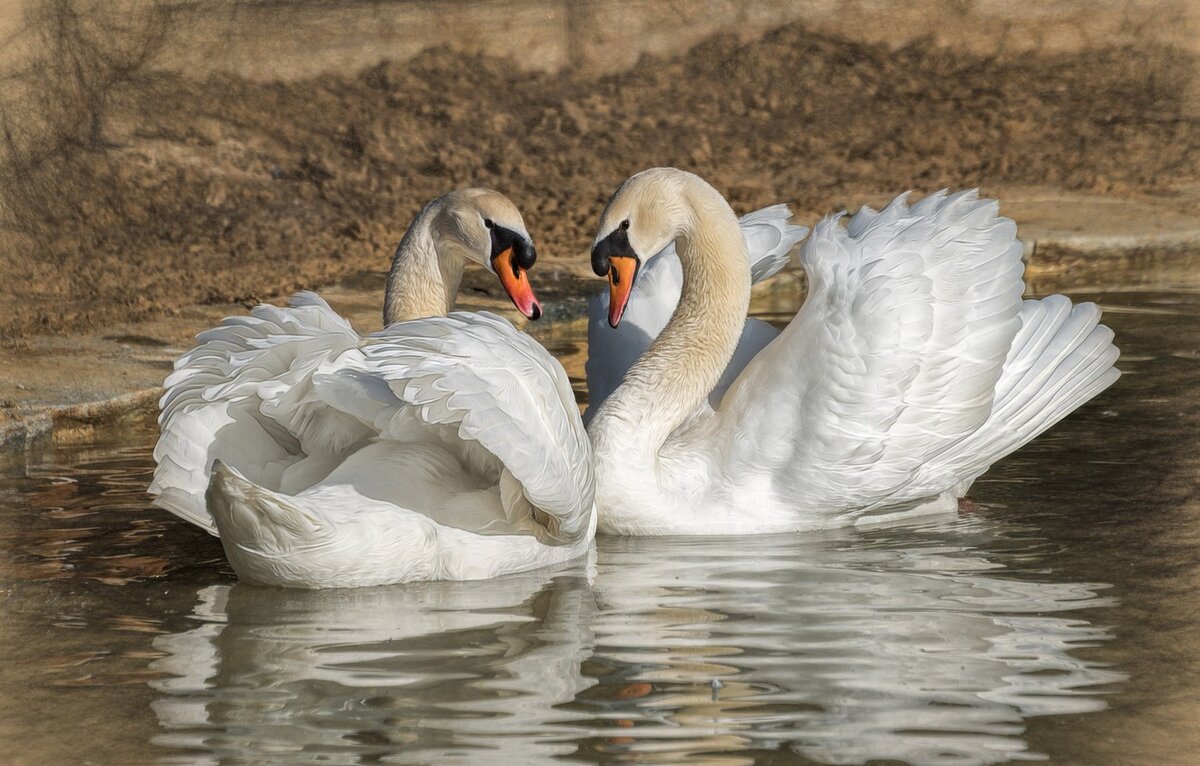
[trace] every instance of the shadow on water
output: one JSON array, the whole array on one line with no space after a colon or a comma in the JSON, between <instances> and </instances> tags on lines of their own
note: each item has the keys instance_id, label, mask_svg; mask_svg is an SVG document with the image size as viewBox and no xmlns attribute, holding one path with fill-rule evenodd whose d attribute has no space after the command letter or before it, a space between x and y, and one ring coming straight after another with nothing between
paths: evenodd
<instances>
[{"instance_id":1,"label":"shadow on water","mask_svg":"<svg viewBox=\"0 0 1200 766\"><path fill-rule=\"evenodd\" d=\"M1200 533L1200 408L1193 391L1200 374L1200 299L1193 295L1101 295L1125 352L1119 385L988 474L974 489L977 509L954 518L885 529L743 539L600 539L591 562L499 580L309 593L236 585L215 540L147 506L152 425L106 430L81 443L45 445L0 477L0 651L0 740L22 743L25 763L64 762L80 752L61 731L94 731L87 749L97 763L543 763L567 761L650 763L988 764L1049 758L1055 763L1183 763L1195 743L1200 651L1194 594ZM578 383L581 342L556 338Z\"/></svg>"}]
</instances>

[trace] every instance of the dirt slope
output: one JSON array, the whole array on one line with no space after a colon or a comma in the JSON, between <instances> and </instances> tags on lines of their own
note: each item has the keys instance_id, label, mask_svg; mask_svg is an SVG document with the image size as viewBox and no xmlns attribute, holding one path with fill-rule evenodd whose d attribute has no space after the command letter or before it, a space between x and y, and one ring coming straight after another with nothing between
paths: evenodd
<instances>
[{"instance_id":1,"label":"dirt slope","mask_svg":"<svg viewBox=\"0 0 1200 766\"><path fill-rule=\"evenodd\" d=\"M1182 98L1196 64L1185 53L1164 48L1108 49L1067 54L984 57L924 44L895 50L824 36L794 24L750 44L719 36L674 59L644 59L629 72L603 77L519 73L508 61L435 50L402 65L384 63L353 78L327 76L289 84L253 83L229 75L200 79L160 72L141 77L112 94L103 151L76 150L48 159L3 186L26 233L7 237L0 258L0 337L96 328L108 321L164 314L193 303L255 300L325 283L362 269L382 269L411 216L426 200L455 186L490 185L515 198L538 242L543 280L558 268L582 272L593 225L606 196L629 172L666 163L697 171L725 190L738 210L786 200L808 217L854 203L866 193L968 186L1040 185L1121 195L1168 192L1197 178L1200 125L1186 114Z\"/></svg>"}]
</instances>

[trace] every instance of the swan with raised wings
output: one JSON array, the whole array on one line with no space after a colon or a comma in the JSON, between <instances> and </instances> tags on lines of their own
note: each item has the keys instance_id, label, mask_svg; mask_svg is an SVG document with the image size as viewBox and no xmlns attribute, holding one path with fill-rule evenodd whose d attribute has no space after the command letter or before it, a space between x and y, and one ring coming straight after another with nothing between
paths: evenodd
<instances>
[{"instance_id":1,"label":"swan with raised wings","mask_svg":"<svg viewBox=\"0 0 1200 766\"><path fill-rule=\"evenodd\" d=\"M495 191L474 189L452 192L425 206L400 242L387 283L383 330L363 337L314 293L299 293L285 309L263 304L200 335L198 345L177 361L163 398L152 493L156 504L220 537L229 561L241 579L260 584L311 588L359 586L437 579L480 579L561 563L587 552L595 527L590 447L565 372L543 347L502 318L486 312L451 312L464 266L473 261L496 274L520 311L532 319L541 314L526 275L536 253L516 206Z\"/></svg>"},{"instance_id":2,"label":"swan with raised wings","mask_svg":"<svg viewBox=\"0 0 1200 766\"><path fill-rule=\"evenodd\" d=\"M910 207L902 196L878 212L865 207L843 227L836 215L822 222L800 253L809 281L809 297L791 323L752 357L728 370L745 326L752 277L746 239L730 206L712 186L691 173L659 167L630 177L612 196L602 216L592 255L594 272L609 279L608 320L618 326L645 257L674 242L681 266L682 292L675 313L590 421L600 530L620 534L732 534L780 532L876 522L953 509L977 476L1115 382L1117 350L1094 304L1075 305L1063 296L1023 301L1021 249L1013 221L999 216L997 204L970 193L935 194ZM736 376L714 408L708 397L723 377Z\"/></svg>"}]
</instances>

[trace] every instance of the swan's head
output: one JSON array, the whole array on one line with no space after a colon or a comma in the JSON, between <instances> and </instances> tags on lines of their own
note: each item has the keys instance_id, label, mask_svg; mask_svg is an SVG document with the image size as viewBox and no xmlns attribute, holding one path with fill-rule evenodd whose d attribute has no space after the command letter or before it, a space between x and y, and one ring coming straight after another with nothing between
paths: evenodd
<instances>
[{"instance_id":1,"label":"swan's head","mask_svg":"<svg viewBox=\"0 0 1200 766\"><path fill-rule=\"evenodd\" d=\"M481 266L495 274L518 310L526 317L535 320L541 316L542 310L532 289L527 272L536 262L536 251L519 210L506 196L488 189L464 189L447 194L438 227L440 248L458 253L462 257Z\"/></svg>"},{"instance_id":2,"label":"swan's head","mask_svg":"<svg viewBox=\"0 0 1200 766\"><path fill-rule=\"evenodd\" d=\"M609 322L614 329L621 319L642 263L675 240L686 220L687 208L681 203L684 187L695 176L672 168L656 168L641 172L627 179L611 197L602 215L592 251L592 267L597 276L607 277L610 285Z\"/></svg>"}]
</instances>

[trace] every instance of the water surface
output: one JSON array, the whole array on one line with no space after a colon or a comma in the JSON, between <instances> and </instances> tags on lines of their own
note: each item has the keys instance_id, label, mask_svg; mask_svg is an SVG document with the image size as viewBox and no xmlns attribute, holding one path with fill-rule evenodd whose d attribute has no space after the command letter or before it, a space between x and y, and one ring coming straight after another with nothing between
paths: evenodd
<instances>
[{"instance_id":1,"label":"water surface","mask_svg":"<svg viewBox=\"0 0 1200 766\"><path fill-rule=\"evenodd\" d=\"M483 583L447 583L308 593L237 585L217 541L147 504L154 428L148 421L107 428L70 443L45 444L4 466L0 487L0 763L354 764L377 763L992 764L1047 759L1056 764L1193 763L1200 746L1200 637L1196 591L1200 583L1200 295L1108 292L1097 296L1118 336L1125 375L1114 388L985 476L973 488L974 507L955 517L887 529L741 539L600 539L590 562ZM570 336L553 343L578 374L581 343Z\"/></svg>"}]
</instances>

